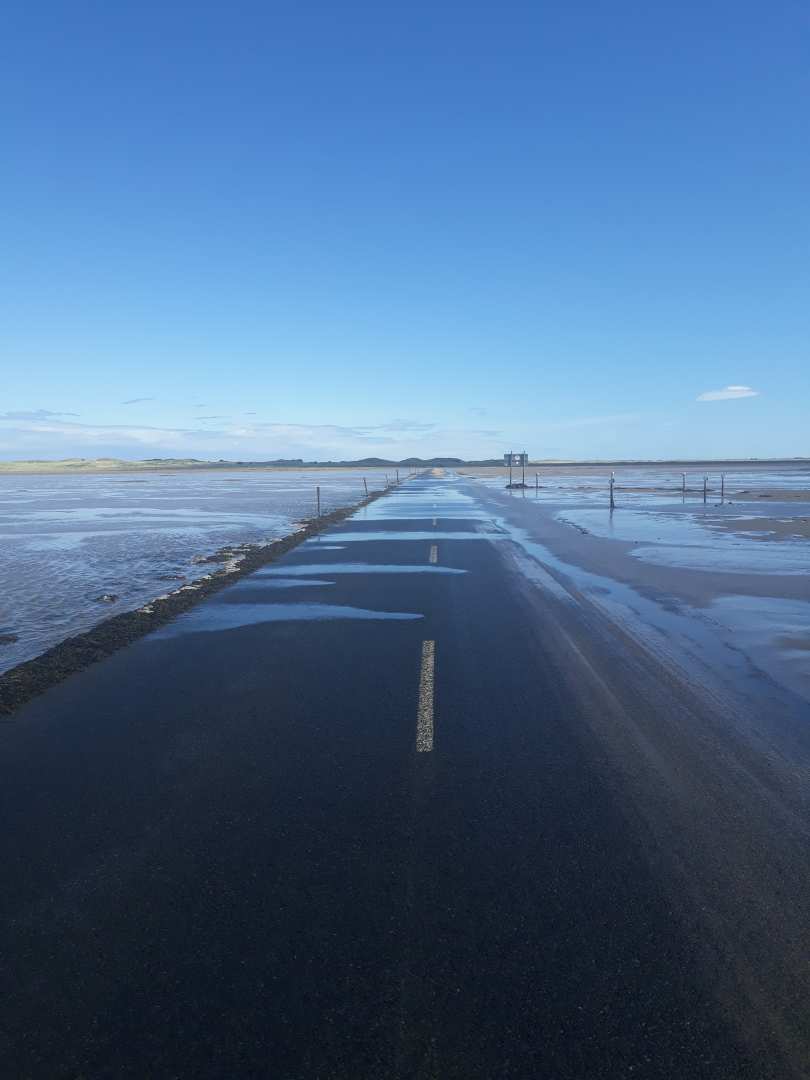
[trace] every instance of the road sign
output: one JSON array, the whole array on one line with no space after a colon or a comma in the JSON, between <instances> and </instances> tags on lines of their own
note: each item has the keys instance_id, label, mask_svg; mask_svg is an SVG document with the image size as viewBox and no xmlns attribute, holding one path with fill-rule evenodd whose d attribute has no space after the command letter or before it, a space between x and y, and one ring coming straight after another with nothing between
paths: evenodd
<instances>
[{"instance_id":1,"label":"road sign","mask_svg":"<svg viewBox=\"0 0 810 1080\"><path fill-rule=\"evenodd\" d=\"M520 467L528 464L528 453L513 453L511 452L504 455L504 465L507 467Z\"/></svg>"}]
</instances>

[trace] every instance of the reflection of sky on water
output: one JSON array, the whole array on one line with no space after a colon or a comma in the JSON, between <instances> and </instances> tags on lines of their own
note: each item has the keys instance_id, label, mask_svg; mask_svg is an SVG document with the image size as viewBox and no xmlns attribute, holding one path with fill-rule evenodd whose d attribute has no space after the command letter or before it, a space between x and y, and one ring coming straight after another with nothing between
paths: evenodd
<instances>
[{"instance_id":1,"label":"reflection of sky on water","mask_svg":"<svg viewBox=\"0 0 810 1080\"><path fill-rule=\"evenodd\" d=\"M467 530L445 531L437 528L432 530L372 531L351 531L335 533L343 543L382 541L467 540L486 540L498 537L490 532L472 532Z\"/></svg>"},{"instance_id":2,"label":"reflection of sky on water","mask_svg":"<svg viewBox=\"0 0 810 1080\"><path fill-rule=\"evenodd\" d=\"M810 699L810 604L806 601L759 597L727 596L716 599L710 609L711 616L732 633L737 643L766 671L779 681L783 681Z\"/></svg>"},{"instance_id":3,"label":"reflection of sky on water","mask_svg":"<svg viewBox=\"0 0 810 1080\"><path fill-rule=\"evenodd\" d=\"M574 508L561 511L555 515L559 521L585 530L592 535L639 544L630 552L634 557L660 565L725 573L802 574L810 572L810 544L807 540L792 538L764 542L761 533L746 534L733 531L734 521L768 516L765 508L757 507L755 512L721 514L717 508L705 509L698 510L660 511L619 508L612 515L606 509ZM796 517L806 515L806 508L797 507ZM732 526L732 531L721 528L723 524Z\"/></svg>"},{"instance_id":4,"label":"reflection of sky on water","mask_svg":"<svg viewBox=\"0 0 810 1080\"><path fill-rule=\"evenodd\" d=\"M464 574L468 571L440 565L425 564L420 565L363 563L347 563L330 564L320 563L307 565L297 564L287 564L282 567L270 567L259 570L251 576L252 580L276 577L351 574L434 574L457 575Z\"/></svg>"},{"instance_id":5,"label":"reflection of sky on water","mask_svg":"<svg viewBox=\"0 0 810 1080\"><path fill-rule=\"evenodd\" d=\"M335 581L321 580L314 578L298 578L280 577L269 580L264 580L258 583L255 574L235 583L231 588L232 593L237 595L241 592L249 591L254 593L257 588L264 589L284 589L312 586L329 586L334 585Z\"/></svg>"},{"instance_id":6,"label":"reflection of sky on water","mask_svg":"<svg viewBox=\"0 0 810 1080\"><path fill-rule=\"evenodd\" d=\"M719 573L737 573L803 575L810 573L810 550L807 545L796 542L795 546L784 541L777 541L767 546L754 539L748 541L726 537L719 539L715 546L695 547L678 547L664 544L656 546L643 546L630 551L633 556L649 563Z\"/></svg>"},{"instance_id":7,"label":"reflection of sky on water","mask_svg":"<svg viewBox=\"0 0 810 1080\"><path fill-rule=\"evenodd\" d=\"M417 488L402 488L392 493L384 500L373 503L359 511L357 516L361 515L369 520L419 518L430 517L433 512L440 514L442 518L460 517L473 518L480 517L483 513L479 504L474 497L456 486L456 478L448 477L429 486L421 485Z\"/></svg>"},{"instance_id":8,"label":"reflection of sky on water","mask_svg":"<svg viewBox=\"0 0 810 1080\"><path fill-rule=\"evenodd\" d=\"M183 615L151 635L152 640L178 637L187 634L205 632L221 632L266 623L286 621L318 621L341 620L407 621L424 618L420 613L378 611L347 606L323 604L275 604L217 603L201 606Z\"/></svg>"}]
</instances>

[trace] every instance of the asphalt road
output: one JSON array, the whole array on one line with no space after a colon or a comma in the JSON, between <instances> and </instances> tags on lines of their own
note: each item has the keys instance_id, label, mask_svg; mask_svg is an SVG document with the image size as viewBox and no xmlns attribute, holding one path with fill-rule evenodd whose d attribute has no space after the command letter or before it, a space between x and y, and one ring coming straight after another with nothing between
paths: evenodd
<instances>
[{"instance_id":1,"label":"asphalt road","mask_svg":"<svg viewBox=\"0 0 810 1080\"><path fill-rule=\"evenodd\" d=\"M0 727L2 1075L12 1077L270 1077L297 1080L412 1078L759 1078L808 1076L805 967L806 810L758 760L750 739L727 737L727 703L700 693L573 598L521 574L508 541L492 534L492 509L474 484L439 477L417 480L149 637L49 691Z\"/></svg>"}]
</instances>

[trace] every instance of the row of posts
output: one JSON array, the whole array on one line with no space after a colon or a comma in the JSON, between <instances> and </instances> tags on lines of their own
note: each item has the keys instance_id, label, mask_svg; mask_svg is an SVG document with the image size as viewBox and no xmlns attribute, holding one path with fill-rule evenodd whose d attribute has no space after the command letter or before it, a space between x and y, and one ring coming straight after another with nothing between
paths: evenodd
<instances>
[{"instance_id":1,"label":"row of posts","mask_svg":"<svg viewBox=\"0 0 810 1080\"><path fill-rule=\"evenodd\" d=\"M609 483L609 499L611 511L615 509L615 499L614 495L615 481L615 471L612 471ZM708 474L704 474L702 490L703 498L703 503L706 504L709 490L708 485L709 478ZM686 482L686 473L682 473L682 499L685 500L687 491ZM721 503L724 503L725 475L721 473Z\"/></svg>"},{"instance_id":2,"label":"row of posts","mask_svg":"<svg viewBox=\"0 0 810 1080\"><path fill-rule=\"evenodd\" d=\"M398 468L395 472L395 481L390 480L389 474L385 474L385 480L386 488L390 487L393 483L398 485L400 482L400 474ZM317 516L321 517L321 505L320 486L316 484L316 498ZM367 480L363 476L364 493L367 498L369 494Z\"/></svg>"},{"instance_id":3,"label":"row of posts","mask_svg":"<svg viewBox=\"0 0 810 1080\"><path fill-rule=\"evenodd\" d=\"M614 490L616 481L615 478L615 471L612 471L609 482L609 503L611 511L616 507ZM704 474L702 488L703 500L704 504L707 502L709 490L708 483L709 479L708 474ZM720 479L720 487L721 503L723 503L725 498L725 474L721 474ZM686 473L682 473L682 497L685 501L687 491L686 482ZM539 493L539 474L535 472L535 488L536 494Z\"/></svg>"}]
</instances>

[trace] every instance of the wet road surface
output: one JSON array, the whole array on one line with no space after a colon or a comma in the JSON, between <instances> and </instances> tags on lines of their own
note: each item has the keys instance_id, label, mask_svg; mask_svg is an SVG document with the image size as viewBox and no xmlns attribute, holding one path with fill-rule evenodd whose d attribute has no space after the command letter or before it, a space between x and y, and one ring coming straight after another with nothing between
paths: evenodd
<instances>
[{"instance_id":1,"label":"wet road surface","mask_svg":"<svg viewBox=\"0 0 810 1080\"><path fill-rule=\"evenodd\" d=\"M0 1052L5 1075L20 1077L460 1078L762 1078L807 1076L807 881L806 738L792 732L790 781L740 721L737 705L697 688L628 639L551 576L528 578L479 487L438 476L415 480L145 639L33 701L0 730L3 889L0 982L4 1000Z\"/></svg>"}]
</instances>

